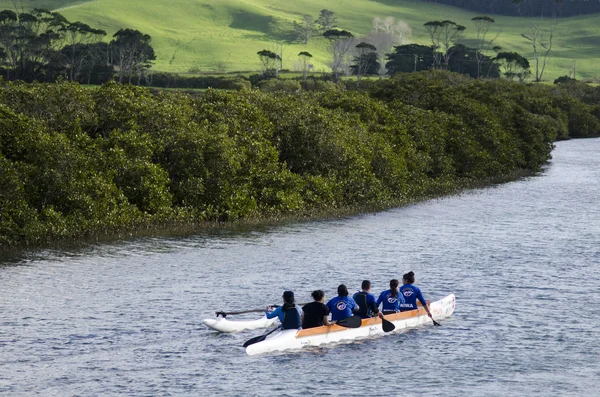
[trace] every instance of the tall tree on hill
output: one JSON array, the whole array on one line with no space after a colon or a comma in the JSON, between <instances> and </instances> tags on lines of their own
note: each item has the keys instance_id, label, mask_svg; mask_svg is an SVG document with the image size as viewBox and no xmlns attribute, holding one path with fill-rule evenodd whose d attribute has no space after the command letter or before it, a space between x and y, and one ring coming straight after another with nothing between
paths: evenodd
<instances>
[{"instance_id":1,"label":"tall tree on hill","mask_svg":"<svg viewBox=\"0 0 600 397\"><path fill-rule=\"evenodd\" d=\"M431 46L433 57L432 56L433 62L432 68L433 66L435 68L441 66L441 55L440 51L441 46L442 24L440 21L434 20L436 21L427 21L424 25L430 37L431 42Z\"/></svg>"},{"instance_id":2,"label":"tall tree on hill","mask_svg":"<svg viewBox=\"0 0 600 397\"><path fill-rule=\"evenodd\" d=\"M79 22L74 22L64 27L66 45L61 52L67 57L67 67L70 81L78 81L81 74L85 67L85 63L93 56L93 51L96 47L92 45L101 41L106 34L103 30L91 28L89 25Z\"/></svg>"},{"instance_id":3,"label":"tall tree on hill","mask_svg":"<svg viewBox=\"0 0 600 397\"><path fill-rule=\"evenodd\" d=\"M383 19L379 17L374 17L372 21L372 30L364 39L365 42L372 43L377 49L377 53L379 60L384 59L392 50L394 46L404 44L406 38L410 36L412 32L410 28L406 22L400 20L396 21L393 17L387 17ZM380 67L379 74L382 75L386 74L386 68L384 64L380 62Z\"/></svg>"},{"instance_id":4,"label":"tall tree on hill","mask_svg":"<svg viewBox=\"0 0 600 397\"><path fill-rule=\"evenodd\" d=\"M62 15L42 9L35 9L30 12L17 13L7 10L0 12L0 44L6 54L7 64L7 78L13 78L22 79L27 81L52 79L57 70L57 63L53 61L62 42L64 37L62 29L68 22Z\"/></svg>"},{"instance_id":5,"label":"tall tree on hill","mask_svg":"<svg viewBox=\"0 0 600 397\"><path fill-rule=\"evenodd\" d=\"M464 33L465 27L449 20L445 20L441 21L430 21L425 23L424 25L429 34L431 39L434 58L434 67L442 67L442 58L443 56L444 66L447 70L451 58L453 46L458 42Z\"/></svg>"},{"instance_id":6,"label":"tall tree on hill","mask_svg":"<svg viewBox=\"0 0 600 397\"><path fill-rule=\"evenodd\" d=\"M263 73L263 77L271 76L275 74L274 70L275 70L277 63L282 59L279 55L274 52L269 50L264 49L256 53L264 67Z\"/></svg>"},{"instance_id":7,"label":"tall tree on hill","mask_svg":"<svg viewBox=\"0 0 600 397\"><path fill-rule=\"evenodd\" d=\"M332 57L332 61L330 65L336 81L339 80L339 75L344 64L347 60L346 58L354 42L354 36L349 32L345 30L330 29L324 32L323 35L330 43L328 49Z\"/></svg>"},{"instance_id":8,"label":"tall tree on hill","mask_svg":"<svg viewBox=\"0 0 600 397\"><path fill-rule=\"evenodd\" d=\"M12 73L16 73L18 54L18 44L17 39L19 30L18 27L18 20L17 15L14 11L8 10L0 11L0 48L2 49L3 53L4 64L6 68L6 79L12 79Z\"/></svg>"},{"instance_id":9,"label":"tall tree on hill","mask_svg":"<svg viewBox=\"0 0 600 397\"><path fill-rule=\"evenodd\" d=\"M119 71L119 82L123 82L124 78L127 77L130 84L132 77L135 72L138 78L138 85L141 81L141 78L145 70L151 67L152 61L156 59L156 55L150 43L152 38L149 35L141 33L140 31L131 29L121 29L113 35L113 39L110 44L114 55L112 60L118 65Z\"/></svg>"},{"instance_id":10,"label":"tall tree on hill","mask_svg":"<svg viewBox=\"0 0 600 397\"><path fill-rule=\"evenodd\" d=\"M297 40L303 44L307 44L311 37L315 34L316 30L315 22L314 22L312 17L308 15L304 15L303 19L301 23L294 22L294 30Z\"/></svg>"},{"instance_id":11,"label":"tall tree on hill","mask_svg":"<svg viewBox=\"0 0 600 397\"><path fill-rule=\"evenodd\" d=\"M392 75L399 72L415 72L430 69L434 62L431 47L415 44L409 44L405 45L395 46L392 53L387 54L388 61L385 65L389 74Z\"/></svg>"},{"instance_id":12,"label":"tall tree on hill","mask_svg":"<svg viewBox=\"0 0 600 397\"><path fill-rule=\"evenodd\" d=\"M380 66L378 60L377 49L373 44L362 42L355 46L357 55L354 58L354 62L351 66L352 73L357 76L357 84L359 84L360 80L363 75L374 74L378 73Z\"/></svg>"},{"instance_id":13,"label":"tall tree on hill","mask_svg":"<svg viewBox=\"0 0 600 397\"><path fill-rule=\"evenodd\" d=\"M441 40L443 52L443 57L446 69L448 69L454 46L459 41L463 34L466 29L466 27L449 20L445 20L441 22Z\"/></svg>"},{"instance_id":14,"label":"tall tree on hill","mask_svg":"<svg viewBox=\"0 0 600 397\"><path fill-rule=\"evenodd\" d=\"M493 59L501 65L501 67L504 71L504 75L507 79L512 80L517 79L521 82L524 82L526 78L530 75L530 65L528 60L519 54L515 52L501 52Z\"/></svg>"},{"instance_id":15,"label":"tall tree on hill","mask_svg":"<svg viewBox=\"0 0 600 397\"><path fill-rule=\"evenodd\" d=\"M531 42L535 67L535 81L539 82L542 80L547 62L547 58L552 48L554 32L556 25L552 24L547 32L536 22L531 19L528 23L529 27L529 32L526 34L522 33L521 36Z\"/></svg>"},{"instance_id":16,"label":"tall tree on hill","mask_svg":"<svg viewBox=\"0 0 600 397\"><path fill-rule=\"evenodd\" d=\"M320 14L316 21L315 21L319 28L319 31L323 32L337 27L337 18L333 12L326 9L320 10Z\"/></svg>"},{"instance_id":17,"label":"tall tree on hill","mask_svg":"<svg viewBox=\"0 0 600 397\"><path fill-rule=\"evenodd\" d=\"M476 77L479 78L482 72L482 63L485 56L483 53L486 49L494 40L487 41L486 37L491 26L495 21L494 19L488 16L476 16L471 19L475 24L477 35L475 43L477 66L477 73Z\"/></svg>"},{"instance_id":18,"label":"tall tree on hill","mask_svg":"<svg viewBox=\"0 0 600 397\"><path fill-rule=\"evenodd\" d=\"M307 75L308 69L312 66L309 62L313 55L306 51L301 51L298 55L300 58L301 66L303 74L303 79L305 82Z\"/></svg>"}]
</instances>

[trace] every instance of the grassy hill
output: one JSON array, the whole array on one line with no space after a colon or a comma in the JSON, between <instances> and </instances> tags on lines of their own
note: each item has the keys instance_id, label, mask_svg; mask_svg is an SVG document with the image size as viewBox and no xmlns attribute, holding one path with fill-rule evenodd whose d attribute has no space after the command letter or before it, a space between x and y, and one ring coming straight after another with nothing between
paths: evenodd
<instances>
[{"instance_id":1,"label":"grassy hill","mask_svg":"<svg viewBox=\"0 0 600 397\"><path fill-rule=\"evenodd\" d=\"M314 54L315 71L328 71L327 41L317 37L305 45L293 42L292 30L294 21L300 21L304 13L317 17L320 10L326 8L337 13L339 27L351 31L358 36L367 34L370 30L372 18L391 16L408 23L414 33L408 41L428 45L429 39L422 23L437 19L450 19L467 26L466 39L475 34L475 28L470 19L477 14L451 7L411 0L330 0L326 3L320 0L171 0L167 2L156 0L94 0L85 2L74 0L23 0L24 7L42 7L58 10L70 20L79 20L112 33L123 27L132 27L152 36L157 55L155 70L183 73L195 68L204 71L258 70L260 65L256 52L263 49L275 49L276 45L283 44L283 68L294 69L299 51L308 51ZM558 21L554 45L546 70L545 81L567 74L573 60L577 60L577 78L600 79L599 54L600 46L600 14L562 19ZM516 51L528 57L532 55L530 43L520 36L527 31L527 19L493 15L496 21L491 30L492 35L499 34L494 44L502 46L505 50ZM0 9L12 8L12 1L0 0ZM544 26L551 26L551 19L537 21Z\"/></svg>"}]
</instances>

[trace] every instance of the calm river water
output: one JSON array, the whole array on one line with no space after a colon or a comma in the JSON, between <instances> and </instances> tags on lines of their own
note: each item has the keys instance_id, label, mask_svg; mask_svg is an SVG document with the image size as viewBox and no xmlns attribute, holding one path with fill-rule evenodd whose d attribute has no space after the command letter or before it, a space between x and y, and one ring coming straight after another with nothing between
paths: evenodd
<instances>
[{"instance_id":1,"label":"calm river water","mask_svg":"<svg viewBox=\"0 0 600 397\"><path fill-rule=\"evenodd\" d=\"M540 176L389 211L329 221L297 223L245 232L219 232L183 238L144 239L61 251L38 251L0 261L0 396L68 396L333 395L381 395L488 396L507 395L598 396L600 392L600 139L558 142L553 159ZM265 330L226 335L211 332L201 322L219 310L245 310L280 302L282 290L293 289L299 301L309 301L312 289L322 288L330 298L341 281L356 289L364 277L372 280L376 294L408 270L414 270L426 298L434 300L453 292L457 298L456 313L439 327L427 327L355 343L291 353L247 357L241 343Z\"/></svg>"}]
</instances>

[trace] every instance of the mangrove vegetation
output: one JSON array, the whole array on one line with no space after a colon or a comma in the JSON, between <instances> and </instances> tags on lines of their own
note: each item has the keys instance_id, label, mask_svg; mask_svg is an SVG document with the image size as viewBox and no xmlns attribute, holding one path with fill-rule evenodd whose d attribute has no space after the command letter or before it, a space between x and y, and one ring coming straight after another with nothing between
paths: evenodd
<instances>
[{"instance_id":1,"label":"mangrove vegetation","mask_svg":"<svg viewBox=\"0 0 600 397\"><path fill-rule=\"evenodd\" d=\"M196 97L177 93L152 93L146 88L110 82L93 90L72 82L46 83L0 82L0 247L5 248L105 235L150 228L154 229L218 222L305 216L350 209L383 208L453 191L469 182L484 182L524 172L538 172L550 157L554 140L598 135L600 131L600 89L572 81L554 85L528 85L499 80L483 81L439 70L397 75L389 80L370 81L359 90L346 90L333 83L321 86L321 90L291 92L248 90L229 92L210 90Z\"/></svg>"}]
</instances>

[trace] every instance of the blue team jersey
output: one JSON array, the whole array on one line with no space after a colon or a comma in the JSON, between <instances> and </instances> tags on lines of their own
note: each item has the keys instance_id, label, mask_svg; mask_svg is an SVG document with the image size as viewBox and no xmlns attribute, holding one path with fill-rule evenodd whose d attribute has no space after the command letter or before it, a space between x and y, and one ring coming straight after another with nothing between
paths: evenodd
<instances>
[{"instance_id":1,"label":"blue team jersey","mask_svg":"<svg viewBox=\"0 0 600 397\"><path fill-rule=\"evenodd\" d=\"M352 312L358 308L358 306L353 298L347 296L343 297L336 296L327 302L326 306L328 307L332 315L332 320L337 321L352 316L353 314Z\"/></svg>"},{"instance_id":2,"label":"blue team jersey","mask_svg":"<svg viewBox=\"0 0 600 397\"><path fill-rule=\"evenodd\" d=\"M281 306L272 311L267 311L265 312L267 319L271 319L277 316L284 329L301 329L301 321L300 321L302 313L300 307L296 306L295 309L298 313L297 318L289 319L285 322L285 314L282 306Z\"/></svg>"},{"instance_id":3,"label":"blue team jersey","mask_svg":"<svg viewBox=\"0 0 600 397\"><path fill-rule=\"evenodd\" d=\"M392 290L390 289L382 292L376 302L378 307L383 302L382 311L389 311L400 312L400 305L406 303L400 291L395 298L392 294Z\"/></svg>"},{"instance_id":4,"label":"blue team jersey","mask_svg":"<svg viewBox=\"0 0 600 397\"><path fill-rule=\"evenodd\" d=\"M417 309L417 298L423 306L427 305L426 301L423 296L421 290L417 287L411 284L406 284L401 287L400 290L401 295L404 297L405 303L400 305L400 310L403 311L413 310Z\"/></svg>"}]
</instances>

